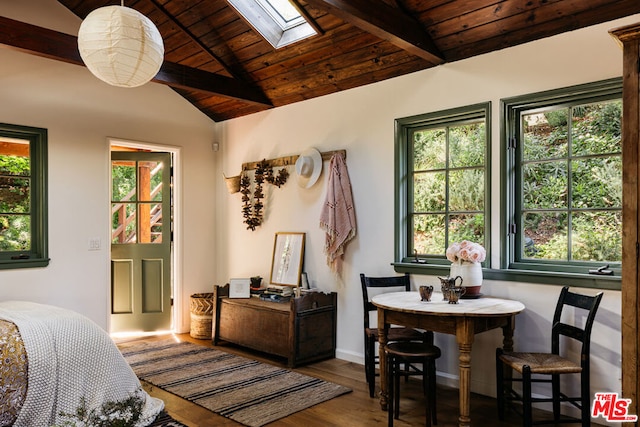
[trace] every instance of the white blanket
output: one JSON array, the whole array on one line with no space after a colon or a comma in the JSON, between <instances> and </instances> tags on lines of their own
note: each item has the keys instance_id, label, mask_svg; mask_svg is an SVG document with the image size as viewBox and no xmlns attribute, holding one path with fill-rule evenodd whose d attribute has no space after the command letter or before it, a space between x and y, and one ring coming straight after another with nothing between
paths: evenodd
<instances>
[{"instance_id":1,"label":"white blanket","mask_svg":"<svg viewBox=\"0 0 640 427\"><path fill-rule=\"evenodd\" d=\"M14 426L18 427L49 426L59 424L66 420L59 413L75 413L83 398L88 409L100 408L104 402L125 400L141 388L140 382L107 333L91 320L77 313L60 308L29 302L0 302L0 318L13 322L17 325L26 348L28 361L28 388L25 400ZM140 426L149 425L164 407L163 402L142 392L146 401Z\"/></svg>"}]
</instances>

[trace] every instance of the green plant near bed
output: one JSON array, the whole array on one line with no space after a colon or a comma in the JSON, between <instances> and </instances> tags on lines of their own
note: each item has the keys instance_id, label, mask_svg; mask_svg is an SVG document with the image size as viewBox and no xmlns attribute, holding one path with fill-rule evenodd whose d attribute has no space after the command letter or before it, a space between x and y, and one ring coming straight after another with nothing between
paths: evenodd
<instances>
[{"instance_id":1,"label":"green plant near bed","mask_svg":"<svg viewBox=\"0 0 640 427\"><path fill-rule=\"evenodd\" d=\"M76 409L75 413L69 413L61 412L60 416L68 419L61 424L54 426L58 427L134 427L140 419L145 401L139 390L122 401L110 401L103 403L100 408L89 409L84 397L80 399L80 404Z\"/></svg>"}]
</instances>

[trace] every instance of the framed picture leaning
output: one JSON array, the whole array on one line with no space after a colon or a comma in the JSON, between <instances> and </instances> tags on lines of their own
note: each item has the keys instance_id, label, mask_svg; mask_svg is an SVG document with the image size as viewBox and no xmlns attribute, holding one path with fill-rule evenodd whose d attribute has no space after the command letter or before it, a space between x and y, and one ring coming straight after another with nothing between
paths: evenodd
<instances>
[{"instance_id":1,"label":"framed picture leaning","mask_svg":"<svg viewBox=\"0 0 640 427\"><path fill-rule=\"evenodd\" d=\"M300 282L300 278L303 266L304 257L305 233L291 232L279 232L275 234L270 281L271 284L294 286L299 286Z\"/></svg>"}]
</instances>

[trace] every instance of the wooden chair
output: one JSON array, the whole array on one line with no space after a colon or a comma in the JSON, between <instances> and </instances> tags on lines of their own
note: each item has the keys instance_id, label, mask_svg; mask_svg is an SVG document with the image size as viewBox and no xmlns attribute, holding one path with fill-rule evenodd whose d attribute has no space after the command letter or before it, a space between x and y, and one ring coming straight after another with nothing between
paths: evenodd
<instances>
[{"instance_id":1,"label":"wooden chair","mask_svg":"<svg viewBox=\"0 0 640 427\"><path fill-rule=\"evenodd\" d=\"M379 338L379 333L377 328L370 325L370 312L378 309L370 302L368 288L375 288L376 292L380 293L396 291L410 291L410 281L408 273L402 276L380 277L368 277L360 273L363 300L364 314L365 371L366 380L369 387L370 397L374 397L375 389L375 377L379 375L376 371L376 366L379 362L378 356L375 350L375 345ZM421 332L411 328L399 327L389 328L388 338L388 342L405 341L420 341L433 344L433 333ZM412 371L411 374L421 374L420 370L407 368L407 372Z\"/></svg>"},{"instance_id":2,"label":"wooden chair","mask_svg":"<svg viewBox=\"0 0 640 427\"><path fill-rule=\"evenodd\" d=\"M407 375L406 371L401 368L402 365L411 366L418 363L422 364L423 388L425 397L426 427L437 424L436 407L436 373L435 360L441 356L441 349L431 344L413 341L409 342L390 342L385 348L387 363L387 391L388 427L392 427L394 418L399 419L400 387L400 377Z\"/></svg>"},{"instance_id":3,"label":"wooden chair","mask_svg":"<svg viewBox=\"0 0 640 427\"><path fill-rule=\"evenodd\" d=\"M602 291L593 297L570 292L568 286L562 288L554 315L552 326L551 353L504 352L498 347L496 355L497 397L499 419L504 420L505 404L510 404L515 401L522 401L523 426L532 426L532 403L543 402L552 402L553 420L536 420L534 424L582 423L583 427L590 427L590 336L597 309L602 298ZM580 374L581 394L576 397L570 397L560 391L560 374ZM578 363L560 355L560 336L581 342L581 357ZM569 325L562 320L563 309L568 306L588 310L584 327ZM533 398L531 389L532 383L551 383L552 398ZM561 417L560 406L562 402L567 402L581 410L581 418ZM522 393L517 393L512 387L513 381L522 383ZM522 378L512 378L510 374L515 370L520 374Z\"/></svg>"}]
</instances>

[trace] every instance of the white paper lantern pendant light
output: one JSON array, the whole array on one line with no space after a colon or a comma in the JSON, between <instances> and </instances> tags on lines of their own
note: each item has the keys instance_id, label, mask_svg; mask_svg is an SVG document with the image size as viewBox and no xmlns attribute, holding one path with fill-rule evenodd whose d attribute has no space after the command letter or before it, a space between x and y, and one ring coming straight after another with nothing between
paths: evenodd
<instances>
[{"instance_id":1,"label":"white paper lantern pendant light","mask_svg":"<svg viewBox=\"0 0 640 427\"><path fill-rule=\"evenodd\" d=\"M92 11L81 24L78 35L78 46L81 57L88 69L99 79L111 85L121 87L138 87L150 81L158 73L164 58L164 48L162 38L157 28L152 21L138 11L124 6L124 0L122 0L121 6L107 6Z\"/></svg>"}]
</instances>

